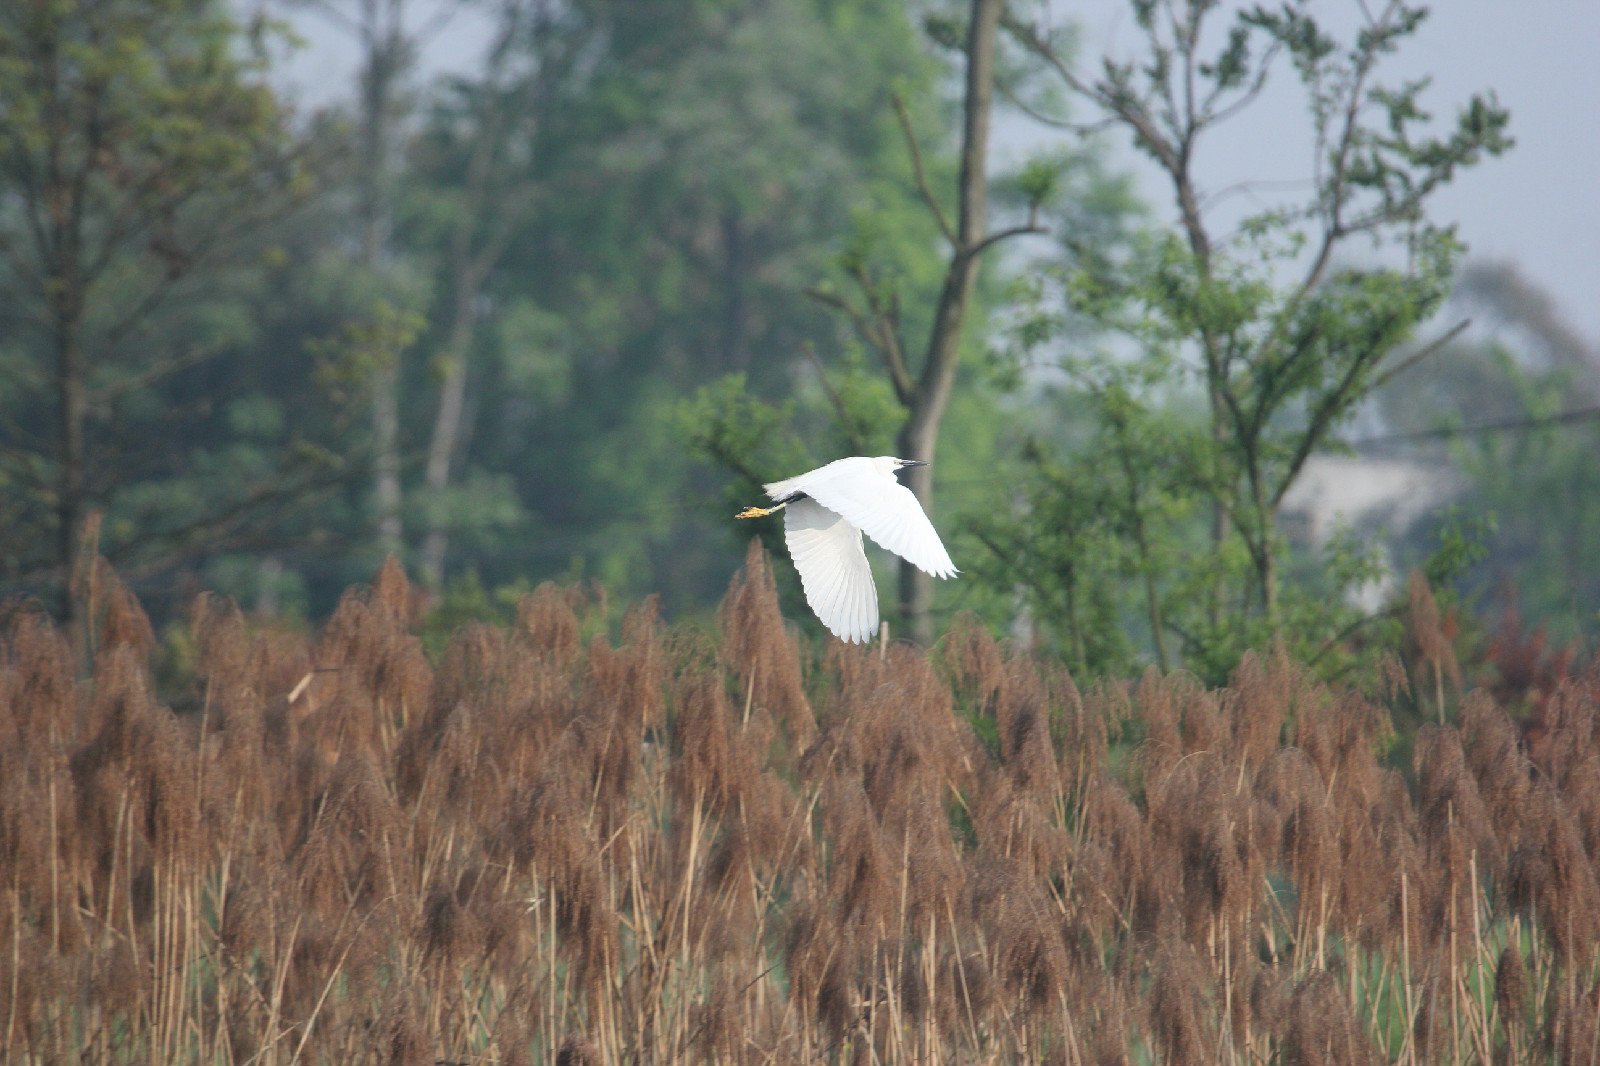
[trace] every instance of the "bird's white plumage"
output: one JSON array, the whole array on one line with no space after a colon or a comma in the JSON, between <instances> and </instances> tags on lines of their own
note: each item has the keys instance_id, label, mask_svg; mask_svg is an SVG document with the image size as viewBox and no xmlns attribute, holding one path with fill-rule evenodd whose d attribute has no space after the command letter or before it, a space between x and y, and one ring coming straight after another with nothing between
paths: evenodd
<instances>
[{"instance_id":1,"label":"bird's white plumage","mask_svg":"<svg viewBox=\"0 0 1600 1066\"><path fill-rule=\"evenodd\" d=\"M782 501L798 493L803 495L786 503L785 540L811 608L830 630L847 642L868 642L878 627L877 593L860 538L863 532L881 546L935 576L949 578L958 572L914 494L895 479L894 472L904 463L892 457L853 457L834 461L818 469L764 486L771 499Z\"/></svg>"},{"instance_id":2,"label":"bird's white plumage","mask_svg":"<svg viewBox=\"0 0 1600 1066\"><path fill-rule=\"evenodd\" d=\"M785 508L785 539L809 604L826 627L847 642L869 642L878 624L878 605L874 579L862 546L861 532L840 516L810 499L797 499Z\"/></svg>"}]
</instances>

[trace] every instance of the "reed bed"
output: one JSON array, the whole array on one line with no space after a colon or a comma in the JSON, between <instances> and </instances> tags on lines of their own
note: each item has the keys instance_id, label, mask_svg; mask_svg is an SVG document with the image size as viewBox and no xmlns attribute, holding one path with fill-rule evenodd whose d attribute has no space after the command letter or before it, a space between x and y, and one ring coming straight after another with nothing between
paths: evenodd
<instances>
[{"instance_id":1,"label":"reed bed","mask_svg":"<svg viewBox=\"0 0 1600 1066\"><path fill-rule=\"evenodd\" d=\"M1384 678L1367 694L1331 690L1277 655L1247 658L1228 687L1211 691L1180 674L1080 687L1060 666L1007 648L959 623L930 655L906 647L806 649L783 623L766 560L755 547L721 607L718 638L661 625L649 603L632 608L613 644L582 593L546 585L525 598L511 627L465 626L432 662L412 630L407 580L392 562L311 640L249 623L231 603L202 597L192 614L199 687L180 714L152 696L150 628L134 599L102 565L76 643L25 605L11 605L0 637L0 1060L9 1063L554 1063L562 1066L793 1063L1563 1063L1600 1061L1596 948L1600 938L1600 678L1591 671L1550 696L1535 749L1487 694L1468 695L1450 721L1421 728L1410 766L1393 767Z\"/></svg>"}]
</instances>

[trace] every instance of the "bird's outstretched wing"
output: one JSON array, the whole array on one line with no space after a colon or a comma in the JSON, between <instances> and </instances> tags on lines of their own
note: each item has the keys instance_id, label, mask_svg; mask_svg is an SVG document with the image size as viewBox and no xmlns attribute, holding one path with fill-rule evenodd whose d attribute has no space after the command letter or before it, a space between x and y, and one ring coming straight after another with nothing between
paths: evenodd
<instances>
[{"instance_id":1,"label":"bird's outstretched wing","mask_svg":"<svg viewBox=\"0 0 1600 1066\"><path fill-rule=\"evenodd\" d=\"M811 608L827 628L845 642L869 642L878 627L879 616L875 581L862 547L860 531L842 517L809 497L792 501L785 508L786 543Z\"/></svg>"},{"instance_id":2,"label":"bird's outstretched wing","mask_svg":"<svg viewBox=\"0 0 1600 1066\"><path fill-rule=\"evenodd\" d=\"M942 578L953 577L957 572L939 537L913 493L891 476L881 476L868 465L865 470L840 462L820 469L796 481L795 487L864 532L878 544L926 572Z\"/></svg>"}]
</instances>

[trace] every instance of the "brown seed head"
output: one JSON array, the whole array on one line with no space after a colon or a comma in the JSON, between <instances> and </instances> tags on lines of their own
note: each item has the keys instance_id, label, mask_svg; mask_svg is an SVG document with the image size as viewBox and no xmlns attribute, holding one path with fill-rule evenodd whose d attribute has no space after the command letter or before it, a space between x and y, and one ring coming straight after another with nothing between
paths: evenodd
<instances>
[{"instance_id":1,"label":"brown seed head","mask_svg":"<svg viewBox=\"0 0 1600 1066\"><path fill-rule=\"evenodd\" d=\"M433 1044L428 1035L425 1013L417 1001L417 994L409 989L400 989L391 993L384 1009L380 1024L384 1040L385 1061L392 1063L425 1063L434 1061Z\"/></svg>"},{"instance_id":2,"label":"brown seed head","mask_svg":"<svg viewBox=\"0 0 1600 1066\"><path fill-rule=\"evenodd\" d=\"M567 671L582 649L579 634L579 622L575 612L576 596L551 582L545 582L518 601L516 628L527 642L528 647L559 671Z\"/></svg>"},{"instance_id":3,"label":"brown seed head","mask_svg":"<svg viewBox=\"0 0 1600 1066\"><path fill-rule=\"evenodd\" d=\"M1409 634L1415 642L1425 663L1441 672L1442 677L1449 679L1457 693L1462 687L1459 665L1454 653L1450 625L1441 613L1425 578L1419 570L1413 570L1408 578L1407 591L1410 605Z\"/></svg>"},{"instance_id":4,"label":"brown seed head","mask_svg":"<svg viewBox=\"0 0 1600 1066\"><path fill-rule=\"evenodd\" d=\"M1522 750L1515 725L1483 690L1475 690L1463 699L1460 709L1462 744L1469 767L1476 780L1487 814L1501 845L1488 868L1494 877L1500 874L1500 853L1510 849L1523 834L1523 814L1534 773L1532 765Z\"/></svg>"},{"instance_id":5,"label":"brown seed head","mask_svg":"<svg viewBox=\"0 0 1600 1066\"><path fill-rule=\"evenodd\" d=\"M1067 988L1069 965L1057 918L1059 912L1020 863L1002 856L983 854L976 859L969 890L971 912L984 933L994 973L1016 1005L1029 1013L1056 1010Z\"/></svg>"},{"instance_id":6,"label":"brown seed head","mask_svg":"<svg viewBox=\"0 0 1600 1066\"><path fill-rule=\"evenodd\" d=\"M766 710L782 723L792 744L802 746L809 742L815 730L813 712L804 692L798 641L784 623L768 558L759 538L752 538L743 567L733 578L719 610L722 658L738 675L740 688L749 703Z\"/></svg>"},{"instance_id":7,"label":"brown seed head","mask_svg":"<svg viewBox=\"0 0 1600 1066\"><path fill-rule=\"evenodd\" d=\"M1287 1027L1282 1044L1282 1062L1296 1066L1358 1066L1382 1061L1382 1057L1373 1046L1355 1018L1336 978L1326 971L1315 971L1300 981L1289 998Z\"/></svg>"},{"instance_id":8,"label":"brown seed head","mask_svg":"<svg viewBox=\"0 0 1600 1066\"><path fill-rule=\"evenodd\" d=\"M1556 1004L1550 1015L1545 1042L1554 1052L1554 1060L1563 1063L1587 1063L1596 1061L1596 1050L1600 1048L1600 1019L1597 1015L1597 991L1595 987L1579 981L1564 982L1555 994Z\"/></svg>"},{"instance_id":9,"label":"brown seed head","mask_svg":"<svg viewBox=\"0 0 1600 1066\"><path fill-rule=\"evenodd\" d=\"M1508 1026L1519 1025L1525 1021L1527 1000L1530 986L1527 971L1520 952L1514 944L1508 943L1503 949L1498 960L1495 973L1494 998L1502 1023Z\"/></svg>"},{"instance_id":10,"label":"brown seed head","mask_svg":"<svg viewBox=\"0 0 1600 1066\"><path fill-rule=\"evenodd\" d=\"M114 571L104 558L96 561L104 611L99 633L99 650L101 654L121 646L129 647L138 661L144 664L156 640L147 616L136 598Z\"/></svg>"},{"instance_id":11,"label":"brown seed head","mask_svg":"<svg viewBox=\"0 0 1600 1066\"><path fill-rule=\"evenodd\" d=\"M1231 721L1232 738L1230 752L1252 770L1257 768L1278 751L1283 724L1293 705L1296 690L1306 684L1282 651L1266 655L1247 653L1234 672L1230 688L1223 696L1224 712Z\"/></svg>"},{"instance_id":12,"label":"brown seed head","mask_svg":"<svg viewBox=\"0 0 1600 1066\"><path fill-rule=\"evenodd\" d=\"M1458 829L1466 833L1470 846L1482 854L1493 854L1498 850L1487 810L1479 793L1476 779L1468 769L1459 731L1454 727L1443 727L1429 723L1420 727L1415 740L1414 763L1419 783L1419 805L1424 837L1431 841L1442 839L1447 829Z\"/></svg>"},{"instance_id":13,"label":"brown seed head","mask_svg":"<svg viewBox=\"0 0 1600 1066\"><path fill-rule=\"evenodd\" d=\"M1162 942L1156 953L1149 996L1150 1021L1153 1034L1165 1060L1174 1063L1199 1063L1211 1061L1216 1045L1216 1012L1211 1005L1203 965L1192 947L1179 938L1171 937Z\"/></svg>"},{"instance_id":14,"label":"brown seed head","mask_svg":"<svg viewBox=\"0 0 1600 1066\"><path fill-rule=\"evenodd\" d=\"M0 687L0 737L8 748L15 750L49 742L65 744L77 737L75 690L71 652L64 636L54 628L42 610L28 610L12 601L4 606L12 614L0 651L0 672L6 681Z\"/></svg>"},{"instance_id":15,"label":"brown seed head","mask_svg":"<svg viewBox=\"0 0 1600 1066\"><path fill-rule=\"evenodd\" d=\"M1146 670L1133 695L1137 716L1145 723L1146 733L1141 755L1147 780L1158 780L1184 754L1180 729L1181 700L1177 694L1152 666Z\"/></svg>"}]
</instances>

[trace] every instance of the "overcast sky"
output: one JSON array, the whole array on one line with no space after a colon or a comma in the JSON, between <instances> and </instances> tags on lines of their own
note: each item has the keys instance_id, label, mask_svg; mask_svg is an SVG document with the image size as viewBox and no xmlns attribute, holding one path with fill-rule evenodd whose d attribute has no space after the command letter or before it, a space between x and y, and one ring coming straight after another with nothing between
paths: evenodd
<instances>
[{"instance_id":1,"label":"overcast sky","mask_svg":"<svg viewBox=\"0 0 1600 1066\"><path fill-rule=\"evenodd\" d=\"M1444 119L1473 93L1493 88L1512 115L1513 151L1462 173L1434 199L1431 214L1438 221L1456 221L1473 257L1513 261L1530 280L1550 291L1562 313L1592 347L1600 348L1600 125L1600 0L1438 0L1422 29L1387 66L1392 81L1431 74L1435 80L1423 103ZM1277 89L1203 146L1196 172L1210 193L1247 181L1292 182L1308 177L1303 104L1292 94L1293 78L1286 65L1278 71ZM311 44L289 68L288 81L311 103L349 94L356 64L353 41L316 14L302 10L294 19ZM1053 0L1056 11L1084 25L1083 56L1132 56L1140 38L1124 0ZM469 19L456 15L430 42L424 64L431 72L472 63L481 37ZM1162 214L1171 215L1170 194L1145 161L1121 142L1117 149L1124 164L1139 171L1147 198ZM1312 10L1334 26L1349 27L1360 14L1358 0L1315 0ZM1218 210L1242 210L1272 194L1266 184L1255 193L1234 196Z\"/></svg>"}]
</instances>

